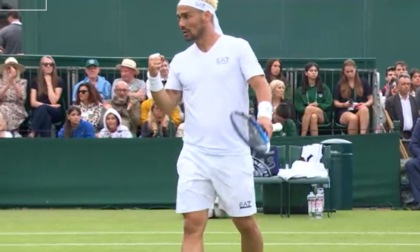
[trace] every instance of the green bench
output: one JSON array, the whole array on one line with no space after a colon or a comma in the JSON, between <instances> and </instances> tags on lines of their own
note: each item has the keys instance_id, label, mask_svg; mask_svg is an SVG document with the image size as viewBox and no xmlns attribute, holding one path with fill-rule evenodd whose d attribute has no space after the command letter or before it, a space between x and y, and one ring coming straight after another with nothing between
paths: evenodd
<instances>
[{"instance_id":1,"label":"green bench","mask_svg":"<svg viewBox=\"0 0 420 252\"><path fill-rule=\"evenodd\" d=\"M324 187L324 202L327 202L327 198L329 200L329 204L325 203L324 213L325 212L329 218L332 212L334 212L333 208L333 204L331 194L330 177L324 178L320 177L310 178L292 178L288 180L285 180L277 176L271 177L255 177L254 181L256 185L261 185L264 194L264 190L268 188L272 188L274 185L278 185L279 189L277 192L269 192L272 193L279 193L280 214L283 218L283 210L284 200L283 196L284 186L286 186L287 190L287 217L290 217L291 209L291 185L311 185L315 189L319 187ZM279 154L280 164L289 164L289 167L297 160L301 157L302 150L302 146L288 146L287 150L288 154L287 156L286 153L286 146L277 146L279 150ZM327 170L331 168L331 146L323 146L323 156L321 161L325 166ZM286 162L286 155L288 158ZM264 199L263 201L263 208L264 206Z\"/></svg>"}]
</instances>

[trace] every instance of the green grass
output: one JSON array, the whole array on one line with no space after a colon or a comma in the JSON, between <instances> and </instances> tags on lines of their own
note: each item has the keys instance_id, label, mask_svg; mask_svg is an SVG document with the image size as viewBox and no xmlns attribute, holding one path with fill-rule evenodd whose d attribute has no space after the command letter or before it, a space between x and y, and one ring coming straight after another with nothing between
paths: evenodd
<instances>
[{"instance_id":1,"label":"green grass","mask_svg":"<svg viewBox=\"0 0 420 252\"><path fill-rule=\"evenodd\" d=\"M179 246L182 236L182 219L180 215L176 215L173 210L18 210L0 211L0 251L27 252L75 252L118 251L159 252L180 251ZM420 220L418 212L411 211L367 210L354 210L335 213L332 217L319 220L308 219L306 215L293 215L289 218L282 218L277 215L257 215L257 219L263 233L266 252L285 251L292 252L309 251L313 252L352 251L362 252L366 251L395 252L420 251ZM240 237L229 219L218 219L209 221L205 240L207 252L240 251Z\"/></svg>"}]
</instances>

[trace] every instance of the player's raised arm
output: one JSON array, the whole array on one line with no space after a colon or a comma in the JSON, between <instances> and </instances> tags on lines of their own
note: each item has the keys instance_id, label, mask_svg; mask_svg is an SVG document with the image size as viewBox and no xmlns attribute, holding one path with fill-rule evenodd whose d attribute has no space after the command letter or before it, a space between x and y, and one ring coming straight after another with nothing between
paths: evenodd
<instances>
[{"instance_id":1,"label":"player's raised arm","mask_svg":"<svg viewBox=\"0 0 420 252\"><path fill-rule=\"evenodd\" d=\"M161 107L166 114L171 114L175 108L181 100L182 94L180 90L174 90L170 89L165 91L163 84L160 77L159 73L163 60L162 55L158 54L154 54L149 57L148 68L150 76L149 78L150 84L150 88L153 99L158 106ZM168 82L171 81L169 77Z\"/></svg>"}]
</instances>

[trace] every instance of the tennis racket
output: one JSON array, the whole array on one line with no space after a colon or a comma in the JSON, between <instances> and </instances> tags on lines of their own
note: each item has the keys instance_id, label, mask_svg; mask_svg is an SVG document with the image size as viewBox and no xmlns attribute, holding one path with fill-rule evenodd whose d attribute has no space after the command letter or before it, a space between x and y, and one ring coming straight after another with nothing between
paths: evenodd
<instances>
[{"instance_id":1,"label":"tennis racket","mask_svg":"<svg viewBox=\"0 0 420 252\"><path fill-rule=\"evenodd\" d=\"M230 116L231 121L234 128L237 133L244 142L252 149L256 152L262 154L267 153L270 149L270 140L268 136L260 124L251 116L242 112L234 111Z\"/></svg>"}]
</instances>

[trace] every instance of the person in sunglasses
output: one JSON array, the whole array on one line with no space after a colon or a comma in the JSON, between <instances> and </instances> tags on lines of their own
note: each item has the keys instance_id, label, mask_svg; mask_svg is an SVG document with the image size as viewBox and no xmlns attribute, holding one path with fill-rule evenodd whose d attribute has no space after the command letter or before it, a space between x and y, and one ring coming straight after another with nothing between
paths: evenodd
<instances>
[{"instance_id":1,"label":"person in sunglasses","mask_svg":"<svg viewBox=\"0 0 420 252\"><path fill-rule=\"evenodd\" d=\"M28 137L51 137L51 131L52 125L63 121L65 113L61 107L60 102L64 85L63 80L58 75L55 62L52 56L45 56L41 58L37 77L31 85L30 96L30 105L32 109L31 113L30 130Z\"/></svg>"}]
</instances>

